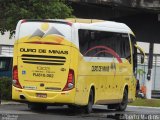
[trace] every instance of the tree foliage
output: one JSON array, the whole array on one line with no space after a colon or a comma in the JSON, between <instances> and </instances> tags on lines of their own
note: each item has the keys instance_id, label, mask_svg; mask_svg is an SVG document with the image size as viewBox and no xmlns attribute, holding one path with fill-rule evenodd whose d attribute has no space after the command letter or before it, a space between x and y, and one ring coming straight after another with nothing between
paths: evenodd
<instances>
[{"instance_id":1,"label":"tree foliage","mask_svg":"<svg viewBox=\"0 0 160 120\"><path fill-rule=\"evenodd\" d=\"M70 17L72 17L72 8L64 1L66 0L0 0L0 30L1 34L4 34L5 31L10 31L11 35L13 34L16 27L17 22L21 19L54 19L54 18L58 19L62 19Z\"/></svg>"},{"instance_id":2,"label":"tree foliage","mask_svg":"<svg viewBox=\"0 0 160 120\"><path fill-rule=\"evenodd\" d=\"M4 77L0 77L0 99L5 100L11 100L12 92L12 78Z\"/></svg>"}]
</instances>

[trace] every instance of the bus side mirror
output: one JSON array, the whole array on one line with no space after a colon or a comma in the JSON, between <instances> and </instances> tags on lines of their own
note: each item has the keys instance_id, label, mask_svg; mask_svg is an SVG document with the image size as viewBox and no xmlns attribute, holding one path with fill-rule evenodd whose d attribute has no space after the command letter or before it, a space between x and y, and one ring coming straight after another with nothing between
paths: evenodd
<instances>
[{"instance_id":1,"label":"bus side mirror","mask_svg":"<svg viewBox=\"0 0 160 120\"><path fill-rule=\"evenodd\" d=\"M140 51L140 54L141 64L143 64L145 60L144 61L145 57L145 53L141 47L140 48L137 44L133 45Z\"/></svg>"}]
</instances>

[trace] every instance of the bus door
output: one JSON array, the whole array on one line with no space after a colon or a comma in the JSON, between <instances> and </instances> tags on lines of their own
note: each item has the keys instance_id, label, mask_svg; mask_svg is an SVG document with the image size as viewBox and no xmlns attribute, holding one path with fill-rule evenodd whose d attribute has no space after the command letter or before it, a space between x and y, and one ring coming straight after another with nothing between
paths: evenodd
<instances>
[{"instance_id":1,"label":"bus door","mask_svg":"<svg viewBox=\"0 0 160 120\"><path fill-rule=\"evenodd\" d=\"M124 87L125 84L128 84L129 85L131 81L132 77L132 67L131 60L132 62L131 48L129 38L127 33L117 33L116 38L117 38L116 41L117 45L116 46L116 50L115 50L116 52L119 56L121 60L120 62L118 61L116 61L116 69L117 67L116 74L116 91L117 97L121 99L123 95Z\"/></svg>"}]
</instances>

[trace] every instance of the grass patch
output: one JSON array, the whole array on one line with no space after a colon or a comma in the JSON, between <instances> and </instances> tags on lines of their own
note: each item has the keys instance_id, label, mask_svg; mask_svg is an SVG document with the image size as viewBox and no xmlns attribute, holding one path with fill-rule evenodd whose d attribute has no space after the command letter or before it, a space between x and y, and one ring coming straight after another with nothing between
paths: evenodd
<instances>
[{"instance_id":1,"label":"grass patch","mask_svg":"<svg viewBox=\"0 0 160 120\"><path fill-rule=\"evenodd\" d=\"M159 100L157 99L143 99L137 98L133 103L129 103L128 105L137 106L142 106L155 107L160 107L160 98Z\"/></svg>"}]
</instances>

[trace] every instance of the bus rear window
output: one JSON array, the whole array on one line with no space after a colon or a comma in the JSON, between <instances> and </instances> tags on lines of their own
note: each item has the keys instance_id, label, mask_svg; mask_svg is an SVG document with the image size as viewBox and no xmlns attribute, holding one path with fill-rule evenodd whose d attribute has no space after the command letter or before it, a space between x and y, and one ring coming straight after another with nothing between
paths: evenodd
<instances>
[{"instance_id":1,"label":"bus rear window","mask_svg":"<svg viewBox=\"0 0 160 120\"><path fill-rule=\"evenodd\" d=\"M30 37L32 37L37 36L42 37L46 36L50 34L54 34L59 35L64 37L68 40L71 40L71 26L67 25L68 24L56 23L41 22L37 21L39 22L35 22L31 21L32 22L27 22L21 23L19 33L18 32L15 34L18 34L18 39L29 36Z\"/></svg>"}]
</instances>

